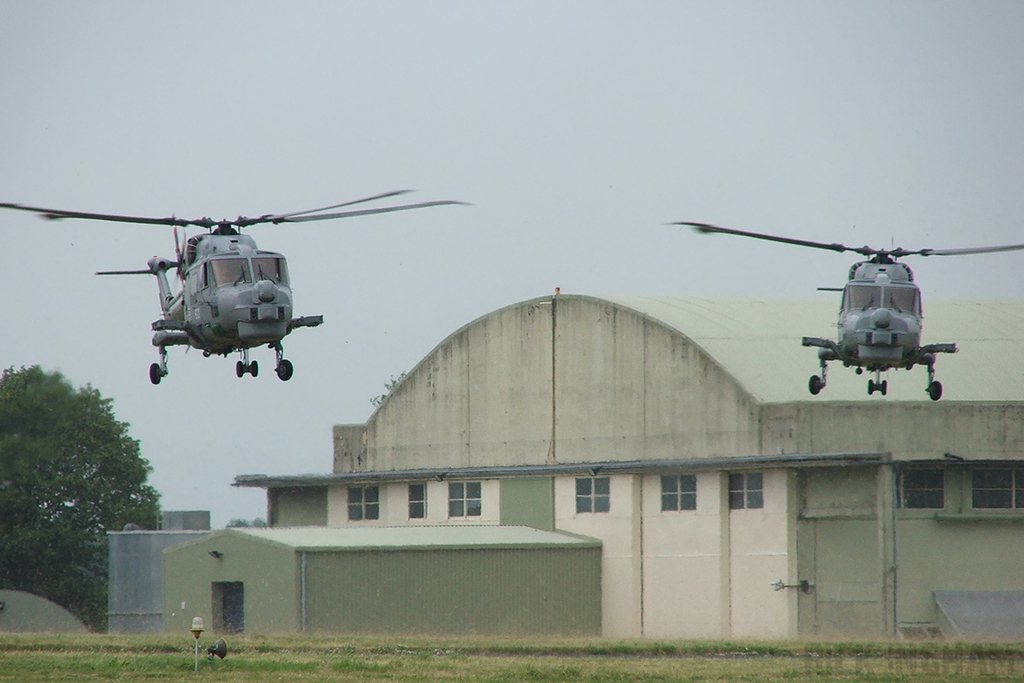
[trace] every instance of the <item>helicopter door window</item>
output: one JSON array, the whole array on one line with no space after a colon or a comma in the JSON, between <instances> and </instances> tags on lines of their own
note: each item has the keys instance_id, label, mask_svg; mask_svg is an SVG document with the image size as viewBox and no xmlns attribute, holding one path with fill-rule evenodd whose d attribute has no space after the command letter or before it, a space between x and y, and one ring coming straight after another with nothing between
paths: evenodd
<instances>
[{"instance_id":1,"label":"helicopter door window","mask_svg":"<svg viewBox=\"0 0 1024 683\"><path fill-rule=\"evenodd\" d=\"M288 285L288 280L285 259L277 257L254 257L252 261L257 280L269 280L277 284Z\"/></svg>"},{"instance_id":2,"label":"helicopter door window","mask_svg":"<svg viewBox=\"0 0 1024 683\"><path fill-rule=\"evenodd\" d=\"M865 285L852 285L847 288L846 295L846 310L864 310L870 308L877 308L881 299L881 288L877 286Z\"/></svg>"},{"instance_id":3,"label":"helicopter door window","mask_svg":"<svg viewBox=\"0 0 1024 683\"><path fill-rule=\"evenodd\" d=\"M252 281L247 260L239 258L232 258L230 259L216 259L211 261L214 283L217 287L236 285L245 282L247 283Z\"/></svg>"}]
</instances>

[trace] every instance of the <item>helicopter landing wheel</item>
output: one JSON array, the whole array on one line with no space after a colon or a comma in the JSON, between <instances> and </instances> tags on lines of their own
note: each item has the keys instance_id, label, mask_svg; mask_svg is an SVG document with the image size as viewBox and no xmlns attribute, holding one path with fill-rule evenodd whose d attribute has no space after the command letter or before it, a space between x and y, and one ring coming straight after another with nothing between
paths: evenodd
<instances>
[{"instance_id":1,"label":"helicopter landing wheel","mask_svg":"<svg viewBox=\"0 0 1024 683\"><path fill-rule=\"evenodd\" d=\"M868 394L871 395L876 391L882 394L883 396L887 394L887 380L883 380L878 382L872 380L868 380Z\"/></svg>"},{"instance_id":2,"label":"helicopter landing wheel","mask_svg":"<svg viewBox=\"0 0 1024 683\"><path fill-rule=\"evenodd\" d=\"M248 367L248 371L250 375L254 378L258 376L258 372L259 370L257 361L253 360Z\"/></svg>"},{"instance_id":3,"label":"helicopter landing wheel","mask_svg":"<svg viewBox=\"0 0 1024 683\"><path fill-rule=\"evenodd\" d=\"M277 375L281 381L287 381L292 377L294 368L292 363L286 359L282 359L276 368Z\"/></svg>"},{"instance_id":4,"label":"helicopter landing wheel","mask_svg":"<svg viewBox=\"0 0 1024 683\"><path fill-rule=\"evenodd\" d=\"M942 394L942 384L938 381L932 381L927 388L927 392L931 400L937 401L941 398Z\"/></svg>"},{"instance_id":5,"label":"helicopter landing wheel","mask_svg":"<svg viewBox=\"0 0 1024 683\"><path fill-rule=\"evenodd\" d=\"M247 366L241 361L237 361L235 368L237 377L240 378L247 372Z\"/></svg>"},{"instance_id":6,"label":"helicopter landing wheel","mask_svg":"<svg viewBox=\"0 0 1024 683\"><path fill-rule=\"evenodd\" d=\"M824 381L817 375L813 375L809 378L808 387L809 390L812 395L817 395L825 385Z\"/></svg>"},{"instance_id":7,"label":"helicopter landing wheel","mask_svg":"<svg viewBox=\"0 0 1024 683\"><path fill-rule=\"evenodd\" d=\"M153 385L158 385L160 382L164 374L165 374L161 367L159 363L152 363L149 369L149 376L150 380Z\"/></svg>"}]
</instances>

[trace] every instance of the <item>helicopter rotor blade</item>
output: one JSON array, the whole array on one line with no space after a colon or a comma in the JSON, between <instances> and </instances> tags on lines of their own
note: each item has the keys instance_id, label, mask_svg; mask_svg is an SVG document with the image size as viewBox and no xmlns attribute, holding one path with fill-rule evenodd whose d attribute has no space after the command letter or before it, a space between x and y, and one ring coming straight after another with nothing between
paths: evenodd
<instances>
[{"instance_id":1,"label":"helicopter rotor blade","mask_svg":"<svg viewBox=\"0 0 1024 683\"><path fill-rule=\"evenodd\" d=\"M1020 250L1024 250L1024 244L1017 244L1015 245L1010 245L953 249L945 249L941 250L935 249L925 249L909 253L918 254L923 256L938 255L963 255L978 254L1002 252Z\"/></svg>"},{"instance_id":2,"label":"helicopter rotor blade","mask_svg":"<svg viewBox=\"0 0 1024 683\"><path fill-rule=\"evenodd\" d=\"M837 243L825 243L752 232L744 231L712 225L705 223L683 221L670 223L667 225L680 225L689 226L703 234L726 234L746 237L788 244L841 252L851 251L866 256L872 256L880 251L867 246L861 247L850 247Z\"/></svg>"},{"instance_id":3,"label":"helicopter rotor blade","mask_svg":"<svg viewBox=\"0 0 1024 683\"><path fill-rule=\"evenodd\" d=\"M12 203L0 203L0 208L4 208L35 213L49 220L58 220L71 218L142 224L177 226L182 227L192 225L209 228L214 226L218 223L207 218L193 220L181 219L173 216L167 217L145 217L73 211L26 206Z\"/></svg>"},{"instance_id":4,"label":"helicopter rotor blade","mask_svg":"<svg viewBox=\"0 0 1024 683\"><path fill-rule=\"evenodd\" d=\"M346 211L314 215L296 215L280 217L268 222L279 223L294 223L336 219L387 213L429 207L449 205L470 205L466 202L451 200L435 200L431 201L403 205Z\"/></svg>"},{"instance_id":5,"label":"helicopter rotor blade","mask_svg":"<svg viewBox=\"0 0 1024 683\"><path fill-rule=\"evenodd\" d=\"M269 222L275 222L280 219L322 212L345 207L377 200L407 194L413 192L413 190L406 189L404 190L391 191L360 199L341 203L319 208L282 214L272 217Z\"/></svg>"},{"instance_id":6,"label":"helicopter rotor blade","mask_svg":"<svg viewBox=\"0 0 1024 683\"><path fill-rule=\"evenodd\" d=\"M96 275L150 275L154 272L148 269L142 270L129 270L107 271L99 271L94 274Z\"/></svg>"}]
</instances>

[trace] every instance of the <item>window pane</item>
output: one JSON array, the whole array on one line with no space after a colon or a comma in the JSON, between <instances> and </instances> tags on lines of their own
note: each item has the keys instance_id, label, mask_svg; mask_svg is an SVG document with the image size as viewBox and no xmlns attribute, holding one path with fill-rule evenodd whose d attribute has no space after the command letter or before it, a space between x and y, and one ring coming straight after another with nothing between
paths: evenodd
<instances>
[{"instance_id":1,"label":"window pane","mask_svg":"<svg viewBox=\"0 0 1024 683\"><path fill-rule=\"evenodd\" d=\"M409 484L409 501L425 501L425 484Z\"/></svg>"},{"instance_id":2,"label":"window pane","mask_svg":"<svg viewBox=\"0 0 1024 683\"><path fill-rule=\"evenodd\" d=\"M348 514L349 520L354 521L359 521L363 519L363 509L361 504L350 504L348 507Z\"/></svg>"},{"instance_id":3,"label":"window pane","mask_svg":"<svg viewBox=\"0 0 1024 683\"><path fill-rule=\"evenodd\" d=\"M1013 486L1012 479L1012 470L1006 469L981 469L972 471L972 483L975 488L993 488L1008 489Z\"/></svg>"},{"instance_id":4,"label":"window pane","mask_svg":"<svg viewBox=\"0 0 1024 683\"><path fill-rule=\"evenodd\" d=\"M999 489L974 489L972 499L972 506L975 508L1012 508L1012 490L1008 489L1003 490Z\"/></svg>"},{"instance_id":5,"label":"window pane","mask_svg":"<svg viewBox=\"0 0 1024 683\"><path fill-rule=\"evenodd\" d=\"M939 469L922 469L920 470L908 470L903 473L904 489L943 488L943 470Z\"/></svg>"},{"instance_id":6,"label":"window pane","mask_svg":"<svg viewBox=\"0 0 1024 683\"><path fill-rule=\"evenodd\" d=\"M464 501L460 499L452 499L449 504L449 517L461 517L465 516L464 511Z\"/></svg>"},{"instance_id":7,"label":"window pane","mask_svg":"<svg viewBox=\"0 0 1024 683\"><path fill-rule=\"evenodd\" d=\"M663 493L661 497L662 503L661 511L674 511L678 510L678 494L674 493Z\"/></svg>"},{"instance_id":8,"label":"window pane","mask_svg":"<svg viewBox=\"0 0 1024 683\"><path fill-rule=\"evenodd\" d=\"M610 507L610 497L605 495L599 496L595 495L594 500L594 512L599 513L604 513L609 511Z\"/></svg>"},{"instance_id":9,"label":"window pane","mask_svg":"<svg viewBox=\"0 0 1024 683\"><path fill-rule=\"evenodd\" d=\"M762 473L758 472L746 474L746 490L761 490L763 487L763 480Z\"/></svg>"},{"instance_id":10,"label":"window pane","mask_svg":"<svg viewBox=\"0 0 1024 683\"><path fill-rule=\"evenodd\" d=\"M375 486L365 488L364 497L366 504L375 503L379 501L379 488Z\"/></svg>"},{"instance_id":11,"label":"window pane","mask_svg":"<svg viewBox=\"0 0 1024 683\"><path fill-rule=\"evenodd\" d=\"M467 516L481 516L482 507L480 499L467 499L466 504L466 512Z\"/></svg>"},{"instance_id":12,"label":"window pane","mask_svg":"<svg viewBox=\"0 0 1024 683\"><path fill-rule=\"evenodd\" d=\"M594 495L609 495L610 491L610 479L607 477L599 477L594 479Z\"/></svg>"},{"instance_id":13,"label":"window pane","mask_svg":"<svg viewBox=\"0 0 1024 683\"><path fill-rule=\"evenodd\" d=\"M754 509L758 509L763 508L763 494L761 490L751 490L747 492L746 503L747 508Z\"/></svg>"},{"instance_id":14,"label":"window pane","mask_svg":"<svg viewBox=\"0 0 1024 683\"><path fill-rule=\"evenodd\" d=\"M590 496L577 496L576 501L576 509L577 513L588 513L592 511L591 500Z\"/></svg>"},{"instance_id":15,"label":"window pane","mask_svg":"<svg viewBox=\"0 0 1024 683\"><path fill-rule=\"evenodd\" d=\"M414 501L409 503L409 517L412 519L420 519L425 518L425 506L423 502L416 502Z\"/></svg>"},{"instance_id":16,"label":"window pane","mask_svg":"<svg viewBox=\"0 0 1024 683\"><path fill-rule=\"evenodd\" d=\"M743 491L731 491L729 493L729 505L730 509L743 509L745 496Z\"/></svg>"},{"instance_id":17,"label":"window pane","mask_svg":"<svg viewBox=\"0 0 1024 683\"><path fill-rule=\"evenodd\" d=\"M678 491L679 478L675 476L661 476L661 488L663 494L670 493L674 493Z\"/></svg>"},{"instance_id":18,"label":"window pane","mask_svg":"<svg viewBox=\"0 0 1024 683\"><path fill-rule=\"evenodd\" d=\"M687 492L696 493L696 475L679 475L679 492Z\"/></svg>"},{"instance_id":19,"label":"window pane","mask_svg":"<svg viewBox=\"0 0 1024 683\"><path fill-rule=\"evenodd\" d=\"M465 499L465 491L464 484L460 482L455 482L453 483L449 483L449 495L450 499Z\"/></svg>"},{"instance_id":20,"label":"window pane","mask_svg":"<svg viewBox=\"0 0 1024 683\"><path fill-rule=\"evenodd\" d=\"M349 487L348 490L348 500L349 504L361 504L363 499L363 491L361 487Z\"/></svg>"},{"instance_id":21,"label":"window pane","mask_svg":"<svg viewBox=\"0 0 1024 683\"><path fill-rule=\"evenodd\" d=\"M379 519L379 503L367 503L365 507L365 518L369 520L374 520Z\"/></svg>"},{"instance_id":22,"label":"window pane","mask_svg":"<svg viewBox=\"0 0 1024 683\"><path fill-rule=\"evenodd\" d=\"M737 491L743 491L745 487L744 486L744 478L743 474L729 474L729 488L730 492Z\"/></svg>"},{"instance_id":23,"label":"window pane","mask_svg":"<svg viewBox=\"0 0 1024 683\"><path fill-rule=\"evenodd\" d=\"M466 485L466 498L481 498L481 482L467 482Z\"/></svg>"},{"instance_id":24,"label":"window pane","mask_svg":"<svg viewBox=\"0 0 1024 683\"><path fill-rule=\"evenodd\" d=\"M586 495L590 495L592 492L592 480L589 478L576 478L576 492L577 496Z\"/></svg>"},{"instance_id":25,"label":"window pane","mask_svg":"<svg viewBox=\"0 0 1024 683\"><path fill-rule=\"evenodd\" d=\"M696 510L696 492L685 492L680 494L679 499L679 510Z\"/></svg>"}]
</instances>

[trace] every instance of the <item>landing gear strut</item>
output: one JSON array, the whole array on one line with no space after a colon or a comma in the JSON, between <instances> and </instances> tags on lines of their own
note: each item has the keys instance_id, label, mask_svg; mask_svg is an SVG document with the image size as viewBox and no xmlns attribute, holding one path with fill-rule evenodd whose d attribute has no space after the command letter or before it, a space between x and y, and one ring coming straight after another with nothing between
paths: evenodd
<instances>
[{"instance_id":1,"label":"landing gear strut","mask_svg":"<svg viewBox=\"0 0 1024 683\"><path fill-rule=\"evenodd\" d=\"M256 378L259 370L257 361L249 361L249 348L241 349L242 359L236 363L236 376L239 378L243 377L247 373Z\"/></svg>"},{"instance_id":2,"label":"landing gear strut","mask_svg":"<svg viewBox=\"0 0 1024 683\"><path fill-rule=\"evenodd\" d=\"M931 363L927 365L928 373L928 384L926 390L931 400L937 401L941 398L943 389L941 383L934 379L934 364Z\"/></svg>"},{"instance_id":3,"label":"landing gear strut","mask_svg":"<svg viewBox=\"0 0 1024 683\"><path fill-rule=\"evenodd\" d=\"M812 395L816 395L826 386L827 376L827 364L825 360L821 360L821 376L813 375L809 378L808 387L809 390Z\"/></svg>"},{"instance_id":4,"label":"landing gear strut","mask_svg":"<svg viewBox=\"0 0 1024 683\"><path fill-rule=\"evenodd\" d=\"M155 363L151 364L149 371L150 382L154 385L158 385L163 377L168 374L167 363L166 364L167 356L166 348L162 346L159 349L160 359L159 363Z\"/></svg>"},{"instance_id":5,"label":"landing gear strut","mask_svg":"<svg viewBox=\"0 0 1024 683\"><path fill-rule=\"evenodd\" d=\"M269 345L276 351L276 366L275 371L281 381L287 381L292 377L294 369L292 363L283 357L283 348L279 341Z\"/></svg>"},{"instance_id":6,"label":"landing gear strut","mask_svg":"<svg viewBox=\"0 0 1024 683\"><path fill-rule=\"evenodd\" d=\"M884 397L887 393L887 380L880 380L880 370L875 370L875 380L869 380L867 390L869 395L872 395L875 391L879 391Z\"/></svg>"}]
</instances>

